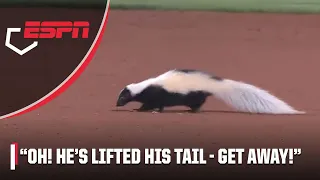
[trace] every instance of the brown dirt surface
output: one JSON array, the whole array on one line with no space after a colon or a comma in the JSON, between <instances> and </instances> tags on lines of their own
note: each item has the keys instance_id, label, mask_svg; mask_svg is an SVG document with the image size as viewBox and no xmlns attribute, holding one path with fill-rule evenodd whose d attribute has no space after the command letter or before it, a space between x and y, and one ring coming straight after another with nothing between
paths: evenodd
<instances>
[{"instance_id":1,"label":"brown dirt surface","mask_svg":"<svg viewBox=\"0 0 320 180\"><path fill-rule=\"evenodd\" d=\"M317 163L319 159L313 158L319 150L320 122L319 103L320 95L319 76L320 56L319 52L320 42L320 15L251 14L245 13L181 12L141 11L121 11L111 10L104 39L94 59L80 79L58 98L37 110L19 117L1 121L0 132L0 147L3 152L11 142L17 141L23 147L163 147L164 148L193 147L205 148L205 151L214 151L223 147L275 147L302 147L302 155L296 158L295 163L298 168L304 163ZM284 100L297 109L306 111L307 115L290 116L253 115L230 112L230 108L211 97L203 107L203 112L196 114L185 113L178 107L168 109L165 113L159 114L130 112L133 108L137 108L138 104L133 103L116 112L115 104L119 91L127 84L160 74L172 68L190 68L202 70L227 78L244 81L261 87L268 90Z\"/></svg>"}]
</instances>

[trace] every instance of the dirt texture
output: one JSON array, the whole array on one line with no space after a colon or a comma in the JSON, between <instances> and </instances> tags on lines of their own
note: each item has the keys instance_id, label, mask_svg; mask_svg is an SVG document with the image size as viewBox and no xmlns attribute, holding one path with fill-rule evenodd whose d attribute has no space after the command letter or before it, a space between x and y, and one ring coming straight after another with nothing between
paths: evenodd
<instances>
[{"instance_id":1,"label":"dirt texture","mask_svg":"<svg viewBox=\"0 0 320 180\"><path fill-rule=\"evenodd\" d=\"M250 148L259 147L263 148L292 147L302 148L302 154L294 159L295 164L289 172L294 172L305 165L319 163L318 153L320 146L319 136L320 116L319 107L320 92L319 79L320 15L298 15L200 12L122 11L111 10L104 39L93 61L77 81L64 93L53 101L37 110L19 117L1 121L0 132L0 143L1 151L5 152L11 142L19 142L20 146L27 147L152 147L166 148L191 147L205 148L205 153L214 152L219 148L228 147ZM299 110L307 111L307 115L289 116L256 115L237 113L213 97L209 98L199 114L185 113L182 107L169 108L161 114L131 112L133 108L138 108L139 104L133 103L117 111L115 105L118 94L125 85L157 75L174 68L191 68L213 73L226 78L248 82L268 90ZM265 168L255 167L257 172ZM208 164L218 164L213 160ZM202 168L194 166L194 170Z\"/></svg>"}]
</instances>

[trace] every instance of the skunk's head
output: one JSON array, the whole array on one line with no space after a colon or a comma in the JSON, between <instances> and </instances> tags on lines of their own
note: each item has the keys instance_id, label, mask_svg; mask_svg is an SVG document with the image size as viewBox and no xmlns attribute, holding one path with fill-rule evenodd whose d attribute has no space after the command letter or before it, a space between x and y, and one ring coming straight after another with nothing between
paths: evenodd
<instances>
[{"instance_id":1,"label":"skunk's head","mask_svg":"<svg viewBox=\"0 0 320 180\"><path fill-rule=\"evenodd\" d=\"M131 92L128 87L125 87L120 93L118 98L116 106L118 107L121 106L125 106L125 105L133 100L133 97Z\"/></svg>"},{"instance_id":2,"label":"skunk's head","mask_svg":"<svg viewBox=\"0 0 320 180\"><path fill-rule=\"evenodd\" d=\"M154 83L155 80L153 79L147 79L147 80L137 83L133 83L128 85L123 89L122 90L119 95L117 103L117 106L124 106L128 103L134 101L138 101L139 98L138 98L141 93L143 93L144 90Z\"/></svg>"}]
</instances>

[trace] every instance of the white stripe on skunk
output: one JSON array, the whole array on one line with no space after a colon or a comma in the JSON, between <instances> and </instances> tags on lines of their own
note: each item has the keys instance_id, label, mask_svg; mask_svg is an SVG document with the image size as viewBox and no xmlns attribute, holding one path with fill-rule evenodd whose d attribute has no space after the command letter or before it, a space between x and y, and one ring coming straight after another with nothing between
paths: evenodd
<instances>
[{"instance_id":1,"label":"white stripe on skunk","mask_svg":"<svg viewBox=\"0 0 320 180\"><path fill-rule=\"evenodd\" d=\"M254 113L275 114L304 114L305 112L296 110L285 102L276 97L265 90L255 86L242 82L231 80L230 79L216 80L208 74L198 71L185 73L180 71L171 70L157 77L148 79L139 83L133 84L128 85L127 88L129 88L132 94L137 94L143 91L147 87L151 85L158 85L170 92L174 92L182 94L186 94L192 91L206 91L211 93L218 99L237 110L237 111Z\"/></svg>"}]
</instances>

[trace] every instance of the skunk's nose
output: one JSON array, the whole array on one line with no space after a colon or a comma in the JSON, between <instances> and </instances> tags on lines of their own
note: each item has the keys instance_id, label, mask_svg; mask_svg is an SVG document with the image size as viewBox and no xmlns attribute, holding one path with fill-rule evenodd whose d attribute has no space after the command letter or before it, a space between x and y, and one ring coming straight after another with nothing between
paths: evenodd
<instances>
[{"instance_id":1,"label":"skunk's nose","mask_svg":"<svg viewBox=\"0 0 320 180\"><path fill-rule=\"evenodd\" d=\"M124 106L123 100L121 98L117 101L116 105L117 107Z\"/></svg>"}]
</instances>

